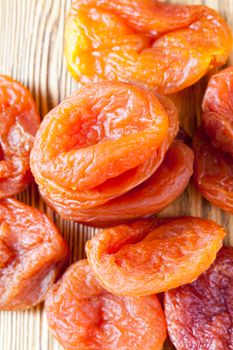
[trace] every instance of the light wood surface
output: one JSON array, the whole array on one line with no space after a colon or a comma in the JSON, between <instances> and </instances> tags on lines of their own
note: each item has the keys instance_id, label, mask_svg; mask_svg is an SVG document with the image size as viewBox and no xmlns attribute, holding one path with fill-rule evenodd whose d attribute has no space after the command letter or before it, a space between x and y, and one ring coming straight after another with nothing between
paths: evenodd
<instances>
[{"instance_id":1,"label":"light wood surface","mask_svg":"<svg viewBox=\"0 0 233 350\"><path fill-rule=\"evenodd\" d=\"M38 105L41 117L45 115L49 110L77 88L77 84L67 71L63 53L63 36L65 15L70 5L70 0L0 0L0 74L5 74L13 77L29 87ZM23 312L0 312L0 350L58 350L62 349L49 333L42 304L32 310ZM213 219L225 227L229 234L225 243L233 246L233 217L208 203L190 185L180 198L165 210L161 215L193 215ZM39 196L35 184L16 197L20 200L30 205L35 206L44 211L54 220L61 232L68 242L71 254L70 263L84 256L84 242L93 235L96 230L85 226L63 220L47 208ZM206 81L206 77L199 83L181 93L178 100L182 122L186 129L192 132L201 119L200 106ZM233 0L190 1L179 1L188 4L205 4L218 10L233 28ZM168 343L164 349L173 349Z\"/></svg>"}]
</instances>

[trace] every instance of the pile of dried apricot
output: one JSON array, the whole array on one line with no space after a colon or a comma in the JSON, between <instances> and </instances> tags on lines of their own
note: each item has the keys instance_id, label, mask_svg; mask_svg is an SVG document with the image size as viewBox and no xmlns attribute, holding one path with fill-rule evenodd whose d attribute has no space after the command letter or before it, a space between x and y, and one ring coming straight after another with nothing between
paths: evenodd
<instances>
[{"instance_id":1,"label":"pile of dried apricot","mask_svg":"<svg viewBox=\"0 0 233 350\"><path fill-rule=\"evenodd\" d=\"M51 111L42 122L36 137L33 149L31 153L31 168L42 195L48 203L64 218L91 223L97 225L111 224L154 213L162 209L179 195L187 185L193 170L193 157L192 150L180 141L173 142L178 130L178 119L176 109L172 102L166 98L149 91L130 84L119 82L103 82L87 85L81 88ZM165 154L170 146L169 153Z\"/></svg>"},{"instance_id":2,"label":"pile of dried apricot","mask_svg":"<svg viewBox=\"0 0 233 350\"><path fill-rule=\"evenodd\" d=\"M40 119L33 99L29 91L22 85L9 77L0 75L0 199L22 191L32 180L32 176L30 171L29 160L30 151L34 141L34 137L40 123Z\"/></svg>"},{"instance_id":3,"label":"pile of dried apricot","mask_svg":"<svg viewBox=\"0 0 233 350\"><path fill-rule=\"evenodd\" d=\"M166 298L176 292L175 287L192 282L199 277L196 283L203 278L201 274L209 268L222 244L225 233L221 227L212 221L190 217L181 218L149 219L107 229L99 233L87 243L86 248L88 260L82 260L70 266L61 279L52 287L47 296L45 304L49 326L53 335L66 350L114 349L125 350L131 349L140 350L146 345L146 349L161 350L166 336L166 324L162 309L155 294L163 291L167 292ZM175 337L182 339L179 332L181 327L178 319L170 319L176 316L171 306L167 316L169 328L176 327ZM211 267L209 271L217 264L227 275L227 269L217 261ZM197 314L195 303L187 312ZM188 327L192 327L192 319L189 323L182 325L185 332ZM220 280L221 276L212 276L213 286L216 280ZM188 347L177 347L177 349L191 349ZM206 307L211 306L211 299ZM202 314L207 317L205 309ZM194 300L191 294L190 303ZM214 333L214 325L210 332ZM222 292L218 290L219 298ZM227 297L229 305L231 299ZM166 303L166 312L169 307Z\"/></svg>"},{"instance_id":4,"label":"pile of dried apricot","mask_svg":"<svg viewBox=\"0 0 233 350\"><path fill-rule=\"evenodd\" d=\"M155 89L160 92L168 94L181 90L195 83L212 68L224 65L230 53L232 42L231 32L226 23L217 12L205 6L194 6L166 4L153 0L100 0L77 0L73 3L66 20L65 41L65 52L67 60L68 68L76 79L83 83L107 80L136 81Z\"/></svg>"},{"instance_id":5,"label":"pile of dried apricot","mask_svg":"<svg viewBox=\"0 0 233 350\"><path fill-rule=\"evenodd\" d=\"M193 141L193 148L195 155L194 176L194 180L197 187L203 195L207 199L221 208L233 214L233 108L233 100L232 96L233 88L233 67L229 67L221 71L212 77L209 82L203 101L203 126L197 132Z\"/></svg>"},{"instance_id":6,"label":"pile of dried apricot","mask_svg":"<svg viewBox=\"0 0 233 350\"><path fill-rule=\"evenodd\" d=\"M19 83L5 76L0 76L0 310L18 310L30 308L44 300L49 326L52 333L66 350L161 350L168 333L177 350L233 350L232 318L233 314L232 290L233 284L233 248L222 248L225 231L221 226L210 220L194 217L148 218L173 202L185 189L192 175L195 154L194 181L204 197L233 214L233 66L211 77L203 102L203 124L194 137L192 151L184 131L179 132L179 118L175 104L161 93L170 94L192 85L213 68L221 66L227 61L232 45L231 31L218 13L208 7L165 4L155 0L75 0L67 16L65 35L65 50L69 71L82 83L81 87L47 114L41 124L34 101L28 90ZM68 247L52 222L38 210L8 197L23 190L32 181L32 173L45 202L64 218L104 228L86 243L87 259L72 264L57 282L68 261ZM165 292L164 305L165 315L156 294Z\"/></svg>"}]
</instances>

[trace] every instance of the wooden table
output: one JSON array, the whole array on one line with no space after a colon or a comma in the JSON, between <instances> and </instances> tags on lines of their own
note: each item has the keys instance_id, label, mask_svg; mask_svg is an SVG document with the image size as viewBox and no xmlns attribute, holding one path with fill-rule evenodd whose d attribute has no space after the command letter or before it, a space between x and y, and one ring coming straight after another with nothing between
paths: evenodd
<instances>
[{"instance_id":1,"label":"wooden table","mask_svg":"<svg viewBox=\"0 0 233 350\"><path fill-rule=\"evenodd\" d=\"M0 73L11 76L29 87L36 100L42 117L54 106L71 93L78 86L67 71L63 53L63 36L65 15L70 5L70 0L0 0ZM55 350L62 349L49 333L45 314L42 305L31 310L23 312L0 312L0 350ZM233 217L225 213L205 200L189 185L188 189L184 192L182 196L165 210L161 215L192 215L212 219L224 226L229 233L225 243L233 246ZM71 263L84 256L84 242L93 235L96 230L72 222L64 221L49 209L45 205L38 194L36 186L32 185L31 187L19 195L18 199L30 205L35 206L44 211L54 220L60 231L67 240L70 247ZM200 105L206 81L204 78L200 83L182 92L178 103L180 107L182 122L186 129L192 133L196 126L201 121ZM182 1L187 4L205 4L218 10L228 21L233 29L233 0L212 0L206 1ZM168 343L164 349L173 349Z\"/></svg>"}]
</instances>

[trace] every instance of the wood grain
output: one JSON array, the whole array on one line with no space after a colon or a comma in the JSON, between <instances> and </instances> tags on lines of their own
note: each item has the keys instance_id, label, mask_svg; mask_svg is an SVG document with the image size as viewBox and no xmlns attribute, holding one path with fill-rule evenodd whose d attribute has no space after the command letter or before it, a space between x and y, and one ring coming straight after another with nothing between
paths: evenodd
<instances>
[{"instance_id":1,"label":"wood grain","mask_svg":"<svg viewBox=\"0 0 233 350\"><path fill-rule=\"evenodd\" d=\"M32 92L38 105L41 117L45 115L49 110L76 89L77 85L67 71L63 53L63 36L65 15L70 5L70 0L0 0L0 74L9 75L25 84ZM45 314L42 305L29 311L23 312L0 312L0 350L62 350L58 344L49 334ZM18 199L30 205L35 206L44 211L54 220L63 236L67 239L71 252L70 263L84 256L84 242L95 233L95 229L63 220L45 206L38 194L36 186L32 185L31 187L19 195ZM230 235L230 228L233 224L233 217L211 205L198 194L191 184L180 198L166 209L161 215L193 215L212 219L224 226L229 233L225 243L233 246L233 228ZM192 133L201 118L200 106L206 82L206 77L200 83L180 93L176 100L179 107L183 126ZM190 1L179 1L188 4L205 4L219 11L233 28L233 0ZM166 344L165 349L173 349L170 345Z\"/></svg>"}]
</instances>

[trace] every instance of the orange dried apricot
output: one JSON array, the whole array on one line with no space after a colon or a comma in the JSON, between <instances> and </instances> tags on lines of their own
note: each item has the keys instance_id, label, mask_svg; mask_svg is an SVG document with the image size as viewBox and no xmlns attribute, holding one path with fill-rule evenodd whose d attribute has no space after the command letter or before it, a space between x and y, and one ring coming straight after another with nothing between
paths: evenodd
<instances>
[{"instance_id":1,"label":"orange dried apricot","mask_svg":"<svg viewBox=\"0 0 233 350\"><path fill-rule=\"evenodd\" d=\"M194 166L194 182L196 187L207 200L221 208L233 214L233 158L229 155L220 150L217 149L212 145L210 140L202 128L198 129L193 140L193 148L195 157Z\"/></svg>"},{"instance_id":2,"label":"orange dried apricot","mask_svg":"<svg viewBox=\"0 0 233 350\"><path fill-rule=\"evenodd\" d=\"M223 247L219 252L215 261L206 272L201 275L198 279L191 284L185 285L165 293L165 311L169 335L172 342L177 350L210 350L214 349L221 350L233 350L233 252L233 248Z\"/></svg>"},{"instance_id":3,"label":"orange dried apricot","mask_svg":"<svg viewBox=\"0 0 233 350\"><path fill-rule=\"evenodd\" d=\"M69 218L81 222L87 223L94 226L104 227L119 224L134 218L150 215L159 212L167 206L179 196L186 187L193 172L193 160L194 158L192 150L182 142L177 140L173 142L173 143L167 152L164 160L160 166L150 178L140 185L123 195L111 200L105 204L99 206L95 208L84 210L80 210L73 214L71 211Z\"/></svg>"},{"instance_id":4,"label":"orange dried apricot","mask_svg":"<svg viewBox=\"0 0 233 350\"><path fill-rule=\"evenodd\" d=\"M79 219L79 211L97 207L127 192L148 179L161 164L168 148L174 139L178 130L178 123L176 110L173 104L168 99L141 88L123 82L104 82L84 86L50 112L44 119L37 134L31 156L31 168L42 195L46 200L59 214L65 218Z\"/></svg>"},{"instance_id":5,"label":"orange dried apricot","mask_svg":"<svg viewBox=\"0 0 233 350\"><path fill-rule=\"evenodd\" d=\"M30 171L29 160L30 151L34 141L34 137L40 123L40 119L38 115L36 107L30 92L22 85L18 82L8 77L0 75L0 198L4 198L22 191L32 180L32 176Z\"/></svg>"},{"instance_id":6,"label":"orange dried apricot","mask_svg":"<svg viewBox=\"0 0 233 350\"><path fill-rule=\"evenodd\" d=\"M53 335L66 350L116 350L141 350L146 345L146 350L161 350L166 337L166 325L162 309L156 296L155 295L138 298L134 297L121 297L110 294L100 286L86 260L81 260L69 267L69 268L58 282L53 286L48 295L45 303L48 321L50 329Z\"/></svg>"},{"instance_id":7,"label":"orange dried apricot","mask_svg":"<svg viewBox=\"0 0 233 350\"><path fill-rule=\"evenodd\" d=\"M77 80L83 83L107 80L136 81L155 89L160 92L167 94L176 92L195 83L211 69L222 65L226 62L231 50L232 44L231 32L223 18L215 11L205 6L194 6L166 4L153 0L75 0L72 5L66 20L65 37L65 52L67 60L68 69Z\"/></svg>"},{"instance_id":8,"label":"orange dried apricot","mask_svg":"<svg viewBox=\"0 0 233 350\"><path fill-rule=\"evenodd\" d=\"M0 310L22 310L33 306L43 301L49 288L51 287L62 267L67 256L67 246L54 225L47 217L36 209L23 204L13 199L4 199L0 201Z\"/></svg>"},{"instance_id":9,"label":"orange dried apricot","mask_svg":"<svg viewBox=\"0 0 233 350\"><path fill-rule=\"evenodd\" d=\"M86 244L86 251L89 263L102 286L107 290L117 295L122 295L141 296L159 293L179 286L191 282L207 269L214 260L217 252L221 247L225 233L222 227L212 221L191 217L184 218L171 219L167 222L150 219L107 229L101 231Z\"/></svg>"},{"instance_id":10,"label":"orange dried apricot","mask_svg":"<svg viewBox=\"0 0 233 350\"><path fill-rule=\"evenodd\" d=\"M193 141L193 148L195 156L194 177L194 181L196 186L203 196L212 203L233 214L233 112L232 105L233 101L232 97L233 85L233 67L229 67L211 77L203 101L203 130L199 129L196 134Z\"/></svg>"},{"instance_id":11,"label":"orange dried apricot","mask_svg":"<svg viewBox=\"0 0 233 350\"><path fill-rule=\"evenodd\" d=\"M207 134L210 139L212 144L218 149L228 153L233 157L233 67L229 67L212 76L208 84L203 101L203 125Z\"/></svg>"}]
</instances>

